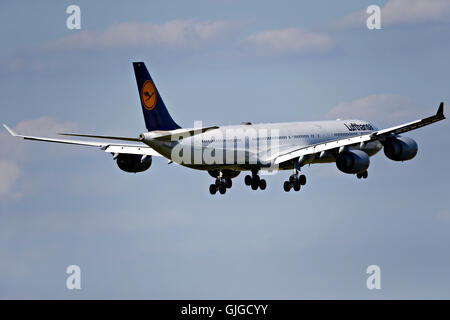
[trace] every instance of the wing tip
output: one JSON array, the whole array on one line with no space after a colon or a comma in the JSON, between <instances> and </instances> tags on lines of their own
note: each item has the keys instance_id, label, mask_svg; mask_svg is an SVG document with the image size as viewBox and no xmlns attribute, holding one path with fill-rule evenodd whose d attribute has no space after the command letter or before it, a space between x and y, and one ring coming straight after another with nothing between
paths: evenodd
<instances>
[{"instance_id":1,"label":"wing tip","mask_svg":"<svg viewBox=\"0 0 450 320\"><path fill-rule=\"evenodd\" d=\"M10 135L15 136L17 136L17 134L10 128L5 124L3 124L3 127L8 131Z\"/></svg>"},{"instance_id":2,"label":"wing tip","mask_svg":"<svg viewBox=\"0 0 450 320\"><path fill-rule=\"evenodd\" d=\"M444 102L441 102L438 108L438 110L436 114L436 116L443 117L444 115Z\"/></svg>"}]
</instances>

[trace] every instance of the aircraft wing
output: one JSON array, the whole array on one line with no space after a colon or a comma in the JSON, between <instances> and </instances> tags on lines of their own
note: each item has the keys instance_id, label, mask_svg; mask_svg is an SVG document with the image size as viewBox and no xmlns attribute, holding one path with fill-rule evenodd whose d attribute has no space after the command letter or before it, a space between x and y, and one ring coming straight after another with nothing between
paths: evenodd
<instances>
[{"instance_id":1,"label":"aircraft wing","mask_svg":"<svg viewBox=\"0 0 450 320\"><path fill-rule=\"evenodd\" d=\"M306 146L289 152L276 155L272 158L273 164L276 165L300 157L338 148L376 140L383 141L387 137L417 129L441 120L445 119L443 111L443 101L441 103L436 114L429 117L404 124L389 128L380 130L366 134L349 138L344 138Z\"/></svg>"},{"instance_id":2,"label":"aircraft wing","mask_svg":"<svg viewBox=\"0 0 450 320\"><path fill-rule=\"evenodd\" d=\"M98 141L85 141L79 140L61 139L41 137L22 135L16 133L10 128L4 124L3 125L4 127L12 136L22 138L26 140L31 140L48 142L77 145L97 147L106 152L117 154L121 153L134 154L147 155L158 156L162 156L153 149L143 144L142 145L134 144L122 144L110 143ZM131 138L124 138L120 140L128 139L130 141L138 141ZM98 138L102 138L102 136L98 136Z\"/></svg>"}]
</instances>

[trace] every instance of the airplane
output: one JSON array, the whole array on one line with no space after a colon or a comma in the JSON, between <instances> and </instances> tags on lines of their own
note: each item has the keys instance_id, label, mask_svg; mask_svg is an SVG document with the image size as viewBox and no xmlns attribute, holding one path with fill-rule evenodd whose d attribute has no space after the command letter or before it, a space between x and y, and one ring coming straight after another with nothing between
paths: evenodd
<instances>
[{"instance_id":1,"label":"airplane","mask_svg":"<svg viewBox=\"0 0 450 320\"><path fill-rule=\"evenodd\" d=\"M209 192L213 195L217 193L225 194L227 189L232 188L232 180L243 171L249 172L244 179L245 184L255 190L266 190L267 182L258 173L266 171L292 170L292 174L283 184L284 191L299 191L306 183L306 176L300 173L305 165L320 163L335 163L338 170L348 174L353 174L359 179L368 177L370 158L382 149L387 158L396 161L405 161L414 158L418 150L417 143L412 139L401 134L445 119L443 101L439 106L436 114L422 119L380 130L370 122L356 119L344 120L254 124L247 122L232 126L218 126L182 128L171 117L146 67L144 62L133 62L133 66L147 131L135 138L72 133L61 133L59 135L117 141L111 142L48 138L18 134L4 124L5 129L13 136L29 140L98 147L103 151L111 153L119 168L124 171L134 173L146 171L150 168L154 156L167 158L169 163L174 162L189 168L207 171L216 181L209 186Z\"/></svg>"}]
</instances>

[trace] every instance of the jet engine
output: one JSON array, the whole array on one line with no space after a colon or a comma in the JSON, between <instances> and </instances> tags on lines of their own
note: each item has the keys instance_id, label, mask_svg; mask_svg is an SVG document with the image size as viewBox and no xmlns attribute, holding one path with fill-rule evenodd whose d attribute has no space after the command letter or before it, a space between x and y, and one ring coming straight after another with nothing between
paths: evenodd
<instances>
[{"instance_id":1,"label":"jet engine","mask_svg":"<svg viewBox=\"0 0 450 320\"><path fill-rule=\"evenodd\" d=\"M417 143L413 139L406 137L395 137L397 138L388 139L384 144L384 152L387 157L392 160L397 161L402 161L409 160L415 157L417 153L418 149Z\"/></svg>"},{"instance_id":2,"label":"jet engine","mask_svg":"<svg viewBox=\"0 0 450 320\"><path fill-rule=\"evenodd\" d=\"M122 170L126 172L134 173L141 172L145 171L150 168L152 161L152 156L145 156L133 154L129 154L123 153L124 154L119 154L116 160L118 167Z\"/></svg>"},{"instance_id":3,"label":"jet engine","mask_svg":"<svg viewBox=\"0 0 450 320\"><path fill-rule=\"evenodd\" d=\"M355 174L365 172L368 168L370 164L370 160L368 155L364 151L358 150L348 150L340 153L336 158L336 165L339 170L345 173L351 174Z\"/></svg>"}]
</instances>

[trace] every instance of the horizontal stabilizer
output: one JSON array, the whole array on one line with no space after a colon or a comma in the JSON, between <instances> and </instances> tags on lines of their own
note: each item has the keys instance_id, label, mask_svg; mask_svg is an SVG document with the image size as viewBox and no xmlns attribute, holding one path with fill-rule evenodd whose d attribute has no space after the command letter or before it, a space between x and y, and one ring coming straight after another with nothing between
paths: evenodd
<instances>
[{"instance_id":1,"label":"horizontal stabilizer","mask_svg":"<svg viewBox=\"0 0 450 320\"><path fill-rule=\"evenodd\" d=\"M183 129L175 131L176 132L167 135L157 136L153 139L155 139L163 141L174 141L199 134L201 134L210 130L219 129L219 127L217 126L212 126L210 127L198 128L187 130L183 130Z\"/></svg>"},{"instance_id":2,"label":"horizontal stabilizer","mask_svg":"<svg viewBox=\"0 0 450 320\"><path fill-rule=\"evenodd\" d=\"M180 129L169 131L152 131L139 135L138 141L144 142L148 140L169 141L176 141L203 133L210 130L219 129L219 126L213 126L209 127L198 128L188 129Z\"/></svg>"},{"instance_id":3,"label":"horizontal stabilizer","mask_svg":"<svg viewBox=\"0 0 450 320\"><path fill-rule=\"evenodd\" d=\"M83 137L92 138L106 139L113 140L132 141L136 142L140 141L136 138L120 137L111 136L95 135L80 134L70 133L58 133L60 134L58 135Z\"/></svg>"}]
</instances>

